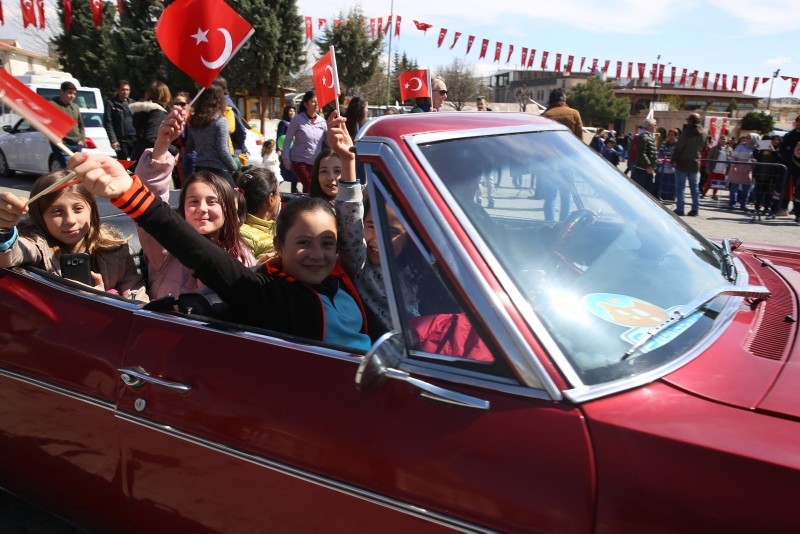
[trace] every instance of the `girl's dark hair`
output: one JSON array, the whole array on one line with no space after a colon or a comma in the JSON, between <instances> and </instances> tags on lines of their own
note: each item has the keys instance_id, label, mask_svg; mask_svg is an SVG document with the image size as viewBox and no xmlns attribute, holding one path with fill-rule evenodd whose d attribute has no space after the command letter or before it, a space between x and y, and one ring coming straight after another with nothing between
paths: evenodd
<instances>
[{"instance_id":1,"label":"girl's dark hair","mask_svg":"<svg viewBox=\"0 0 800 534\"><path fill-rule=\"evenodd\" d=\"M316 97L316 93L315 90L310 90L305 93L301 101L301 105L302 109L301 112L305 114L306 110L305 106L308 102Z\"/></svg>"},{"instance_id":2,"label":"girl's dark hair","mask_svg":"<svg viewBox=\"0 0 800 534\"><path fill-rule=\"evenodd\" d=\"M311 184L309 190L309 196L317 198L321 198L327 201L333 200L333 197L328 196L322 189L319 182L319 176L321 163L323 159L333 156L340 158L329 146L324 146L321 150L320 154L316 157L310 177Z\"/></svg>"},{"instance_id":3,"label":"girl's dark hair","mask_svg":"<svg viewBox=\"0 0 800 534\"><path fill-rule=\"evenodd\" d=\"M282 120L287 121L291 121L291 117L289 117L289 110L293 110L297 111L295 106L292 104L287 104L283 109L283 111Z\"/></svg>"},{"instance_id":4,"label":"girl's dark hair","mask_svg":"<svg viewBox=\"0 0 800 534\"><path fill-rule=\"evenodd\" d=\"M84 239L85 250L90 254L98 250L105 250L120 246L127 242L115 228L109 225L101 224L98 207L94 196L81 185L72 185L63 189L49 193L39 198L29 205L29 223L20 227L20 232L27 233L32 223L45 237L49 245L54 248L60 247L61 243L48 233L44 218L44 214L47 210L62 194L71 193L78 195L87 205L91 211L89 231ZM34 196L64 176L67 171L59 171L39 177L34 183L30 191L30 196Z\"/></svg>"},{"instance_id":5,"label":"girl's dark hair","mask_svg":"<svg viewBox=\"0 0 800 534\"><path fill-rule=\"evenodd\" d=\"M368 101L364 98L360 96L354 96L350 101L347 107L344 115L347 120L345 124L349 133L351 138L354 139L360 125L367 117L367 105Z\"/></svg>"},{"instance_id":6,"label":"girl's dark hair","mask_svg":"<svg viewBox=\"0 0 800 534\"><path fill-rule=\"evenodd\" d=\"M335 222L335 214L330 205L324 199L303 195L295 198L286 204L281 210L278 216L275 227L275 238L277 242L283 244L289 230L294 224L297 218L301 214L316 211L321 211L329 215Z\"/></svg>"},{"instance_id":7,"label":"girl's dark hair","mask_svg":"<svg viewBox=\"0 0 800 534\"><path fill-rule=\"evenodd\" d=\"M228 181L206 170L201 170L192 175L184 184L180 194L178 210L181 216L185 218L185 211L186 193L190 185L198 182L208 184L215 192L222 206L225 222L219 230L217 242L219 246L228 252L232 256L240 259L244 254L245 248L240 237L236 202L233 189Z\"/></svg>"},{"instance_id":8,"label":"girl's dark hair","mask_svg":"<svg viewBox=\"0 0 800 534\"><path fill-rule=\"evenodd\" d=\"M254 213L262 206L269 196L273 195L278 190L278 182L273 172L264 167L246 166L239 171L235 179L238 187L242 191L248 213Z\"/></svg>"},{"instance_id":9,"label":"girl's dark hair","mask_svg":"<svg viewBox=\"0 0 800 534\"><path fill-rule=\"evenodd\" d=\"M190 126L195 127L203 127L207 126L220 117L224 115L227 105L223 89L218 84L214 83L202 92L196 101L190 121Z\"/></svg>"}]
</instances>

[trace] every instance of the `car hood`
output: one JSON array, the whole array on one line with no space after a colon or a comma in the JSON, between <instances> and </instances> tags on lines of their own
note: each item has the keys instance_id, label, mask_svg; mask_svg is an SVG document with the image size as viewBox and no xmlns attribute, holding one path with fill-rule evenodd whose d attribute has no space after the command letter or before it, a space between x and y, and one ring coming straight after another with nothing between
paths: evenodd
<instances>
[{"instance_id":1,"label":"car hood","mask_svg":"<svg viewBox=\"0 0 800 534\"><path fill-rule=\"evenodd\" d=\"M714 401L800 420L800 405L797 401L797 392L800 387L800 345L798 341L798 296L800 292L800 248L760 245L739 249L736 256L746 265L751 284L764 285L771 291L771 298L754 306L743 302L739 311L724 332L699 356L682 368L663 378L664 381L691 393Z\"/></svg>"}]
</instances>

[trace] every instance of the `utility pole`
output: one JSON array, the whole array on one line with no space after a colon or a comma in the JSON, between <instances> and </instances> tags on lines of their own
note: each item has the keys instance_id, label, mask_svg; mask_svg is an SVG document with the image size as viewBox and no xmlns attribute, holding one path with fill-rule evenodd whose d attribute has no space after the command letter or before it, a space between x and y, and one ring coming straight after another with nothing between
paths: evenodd
<instances>
[{"instance_id":1,"label":"utility pole","mask_svg":"<svg viewBox=\"0 0 800 534\"><path fill-rule=\"evenodd\" d=\"M387 99L386 103L387 107L391 105L390 99L391 89L391 75L392 57L391 53L392 49L392 39L393 27L395 23L393 15L393 0L391 0L390 7L390 19L392 20L392 24L389 25L389 43L388 47L387 68Z\"/></svg>"},{"instance_id":2,"label":"utility pole","mask_svg":"<svg viewBox=\"0 0 800 534\"><path fill-rule=\"evenodd\" d=\"M771 102L771 96L775 78L779 75L781 69L777 69L773 74L773 75L770 86L770 90L768 98L767 110L768 114L771 114L771 108L770 110Z\"/></svg>"}]
</instances>

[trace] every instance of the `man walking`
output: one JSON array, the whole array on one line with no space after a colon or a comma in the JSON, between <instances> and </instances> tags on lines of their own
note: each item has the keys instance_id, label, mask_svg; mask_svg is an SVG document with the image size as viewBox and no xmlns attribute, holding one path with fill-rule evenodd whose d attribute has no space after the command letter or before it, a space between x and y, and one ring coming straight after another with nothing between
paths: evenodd
<instances>
[{"instance_id":1,"label":"man walking","mask_svg":"<svg viewBox=\"0 0 800 534\"><path fill-rule=\"evenodd\" d=\"M634 162L632 170L631 177L635 182L652 195L655 196L654 176L654 172L657 162L657 150L654 135L657 123L656 119L652 118L645 118L642 129L635 139L635 154L631 154L631 158Z\"/></svg>"},{"instance_id":2,"label":"man walking","mask_svg":"<svg viewBox=\"0 0 800 534\"><path fill-rule=\"evenodd\" d=\"M547 108L541 115L560 123L568 127L578 139L582 139L583 123L579 111L568 106L566 100L566 95L563 89L557 88L552 90L549 96L549 103Z\"/></svg>"},{"instance_id":3,"label":"man walking","mask_svg":"<svg viewBox=\"0 0 800 534\"><path fill-rule=\"evenodd\" d=\"M76 123L70 131L65 136L62 141L65 146L74 152L81 152L85 142L85 129L79 106L74 103L77 93L77 88L71 81L66 81L61 84L59 96L52 99L52 102L61 109L61 111L75 119ZM65 154L55 145L51 143L53 153L62 168L66 168L67 164L67 159Z\"/></svg>"},{"instance_id":4,"label":"man walking","mask_svg":"<svg viewBox=\"0 0 800 534\"><path fill-rule=\"evenodd\" d=\"M130 97L130 83L126 80L120 80L117 85L117 92L113 97L106 101L106 106L103 123L112 147L117 152L117 158L121 160L129 158L136 141L136 131L133 125L132 116L129 106L133 101Z\"/></svg>"},{"instance_id":5,"label":"man walking","mask_svg":"<svg viewBox=\"0 0 800 534\"><path fill-rule=\"evenodd\" d=\"M693 112L688 118L679 137L672 155L672 161L675 165L676 197L677 208L673 211L680 216L685 215L684 210L685 201L684 194L684 188L688 177L692 202L692 206L687 216L697 216L699 212L699 181L700 155L705 145L706 134L704 129L700 124L701 119L699 114Z\"/></svg>"}]
</instances>

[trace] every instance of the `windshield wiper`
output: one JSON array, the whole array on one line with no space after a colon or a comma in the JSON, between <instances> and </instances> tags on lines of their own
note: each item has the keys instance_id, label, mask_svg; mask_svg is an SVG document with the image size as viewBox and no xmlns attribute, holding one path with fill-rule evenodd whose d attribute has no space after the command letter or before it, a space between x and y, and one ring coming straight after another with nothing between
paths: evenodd
<instances>
[{"instance_id":1,"label":"windshield wiper","mask_svg":"<svg viewBox=\"0 0 800 534\"><path fill-rule=\"evenodd\" d=\"M737 274L734 262L733 250L736 250L742 244L742 240L737 238L724 238L722 243L723 259L722 272L726 279L735 284Z\"/></svg>"},{"instance_id":2,"label":"windshield wiper","mask_svg":"<svg viewBox=\"0 0 800 534\"><path fill-rule=\"evenodd\" d=\"M765 300L770 298L771 294L767 288L763 286L747 286L743 287L727 286L720 286L704 293L680 308L672 312L669 318L662 323L650 330L641 339L628 349L622 357L622 360L625 360L634 354L648 342L660 333L669 328L677 324L700 309L706 304L717 297L723 295L739 296L749 298L759 298Z\"/></svg>"}]
</instances>

